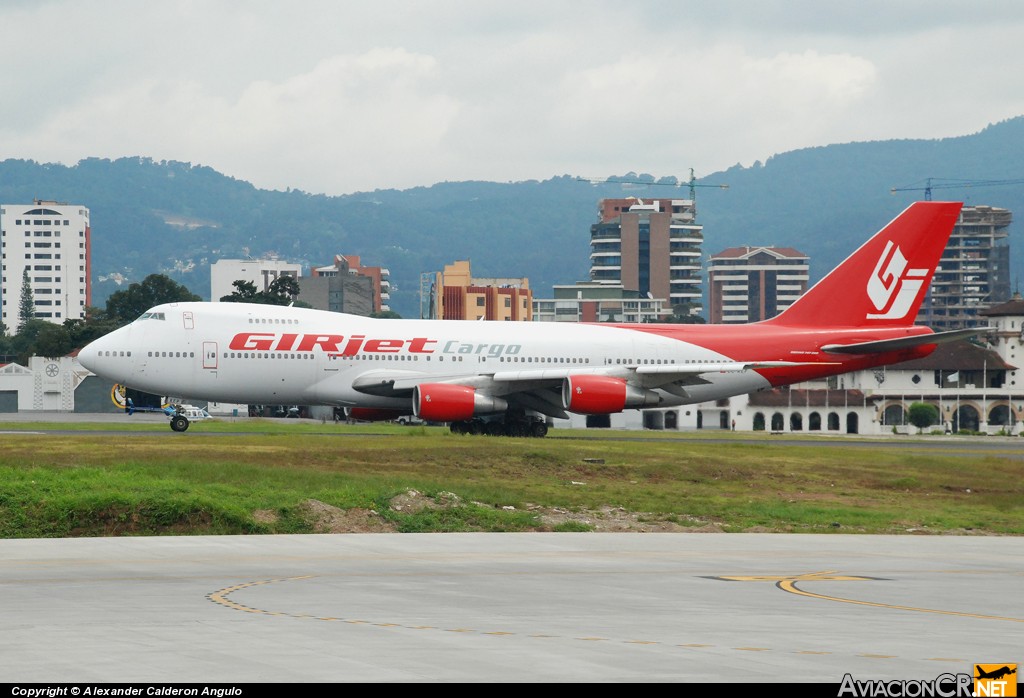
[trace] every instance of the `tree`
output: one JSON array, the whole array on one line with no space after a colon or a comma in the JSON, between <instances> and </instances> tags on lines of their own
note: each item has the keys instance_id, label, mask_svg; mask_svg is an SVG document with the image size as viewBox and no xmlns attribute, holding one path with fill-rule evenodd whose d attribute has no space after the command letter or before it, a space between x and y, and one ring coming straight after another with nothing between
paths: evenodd
<instances>
[{"instance_id":1,"label":"tree","mask_svg":"<svg viewBox=\"0 0 1024 698\"><path fill-rule=\"evenodd\" d=\"M296 299L300 291L298 281L294 276L288 275L280 275L270 284L269 289L265 294L267 295L267 303L278 305L289 305Z\"/></svg>"},{"instance_id":2,"label":"tree","mask_svg":"<svg viewBox=\"0 0 1024 698\"><path fill-rule=\"evenodd\" d=\"M218 300L222 302L245 302L249 303L256 302L256 298L258 294L256 285L252 282L247 280L234 280L231 285L236 289L230 294L222 297Z\"/></svg>"},{"instance_id":3,"label":"tree","mask_svg":"<svg viewBox=\"0 0 1024 698\"><path fill-rule=\"evenodd\" d=\"M934 405L918 402L914 402L910 407L908 411L908 421L920 431L927 427L938 423L938 410Z\"/></svg>"},{"instance_id":4,"label":"tree","mask_svg":"<svg viewBox=\"0 0 1024 698\"><path fill-rule=\"evenodd\" d=\"M19 306L19 329L35 318L35 306L34 297L30 282L28 268L23 269L23 275L20 301Z\"/></svg>"},{"instance_id":5,"label":"tree","mask_svg":"<svg viewBox=\"0 0 1024 698\"><path fill-rule=\"evenodd\" d=\"M50 327L60 327L41 319L32 318L20 326L18 332L10 341L9 351L16 356L19 363L26 365L29 357L37 353L35 349L39 336Z\"/></svg>"},{"instance_id":6,"label":"tree","mask_svg":"<svg viewBox=\"0 0 1024 698\"><path fill-rule=\"evenodd\" d=\"M237 280L231 283L236 290L229 295L221 297L221 302L238 302L285 306L292 305L299 307L311 307L307 304L296 300L299 293L299 287L297 279L290 275L282 274L270 283L267 290L258 293L256 285L252 282L245 280Z\"/></svg>"},{"instance_id":7,"label":"tree","mask_svg":"<svg viewBox=\"0 0 1024 698\"><path fill-rule=\"evenodd\" d=\"M75 347L71 335L67 327L44 321L31 347L31 353L35 355L54 358L68 355Z\"/></svg>"},{"instance_id":8,"label":"tree","mask_svg":"<svg viewBox=\"0 0 1024 698\"><path fill-rule=\"evenodd\" d=\"M699 315L694 315L688 313L684 314L674 314L663 319L653 320L650 322L676 324L706 324L706 320Z\"/></svg>"},{"instance_id":9,"label":"tree","mask_svg":"<svg viewBox=\"0 0 1024 698\"><path fill-rule=\"evenodd\" d=\"M110 317L104 309L89 306L85 308L85 315L84 319L71 318L64 321L63 326L68 333L74 348L81 348L93 341L117 329L121 326L116 319Z\"/></svg>"},{"instance_id":10,"label":"tree","mask_svg":"<svg viewBox=\"0 0 1024 698\"><path fill-rule=\"evenodd\" d=\"M200 297L192 293L185 287L163 274L151 274L140 283L133 283L127 289L113 293L107 300L106 309L107 315L121 324L129 323L154 306L166 303L200 301Z\"/></svg>"}]
</instances>

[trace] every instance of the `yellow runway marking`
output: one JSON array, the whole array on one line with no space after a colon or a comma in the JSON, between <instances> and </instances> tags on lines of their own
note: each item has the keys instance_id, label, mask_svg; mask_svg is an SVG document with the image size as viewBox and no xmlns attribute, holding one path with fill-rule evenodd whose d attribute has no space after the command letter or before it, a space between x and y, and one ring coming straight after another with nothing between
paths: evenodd
<instances>
[{"instance_id":1,"label":"yellow runway marking","mask_svg":"<svg viewBox=\"0 0 1024 698\"><path fill-rule=\"evenodd\" d=\"M660 641L646 640L619 640L597 636L578 637L539 633L527 634L505 631L484 631L465 627L447 628L425 625L411 625L299 613L291 613L250 607L229 598L235 592L275 583L313 579L315 575L262 580L232 585L206 595L207 599L228 609L267 616L288 617L388 628L396 628L418 630L431 630L463 634L487 635L494 637L516 637L567 639L578 641L598 643L603 642L644 646L666 645ZM981 619L1024 622L1022 619L940 610L919 608L842 598L809 592L795 586L798 582L821 581L872 581L873 578L838 574L832 570L805 574L781 576L761 575L718 577L713 578L727 581L772 582L783 591L810 598L882 608L941 614ZM734 651L751 652L778 652L778 648L745 646L730 648ZM834 652L809 650L786 650L788 654L833 656ZM704 643L678 643L675 647L693 649L716 648L716 645ZM852 656L879 659L894 659L897 655L861 653ZM949 662L962 662L964 659L936 657L924 661Z\"/></svg>"},{"instance_id":2,"label":"yellow runway marking","mask_svg":"<svg viewBox=\"0 0 1024 698\"><path fill-rule=\"evenodd\" d=\"M915 607L858 600L815 593L797 587L797 583L812 581L877 581L875 578L837 574L834 570L796 575L772 576L723 576L714 578L726 581L768 582L774 582L777 588L796 595L822 600L895 610L946 615L980 619L1024 623L1024 619L956 611Z\"/></svg>"},{"instance_id":3,"label":"yellow runway marking","mask_svg":"<svg viewBox=\"0 0 1024 698\"><path fill-rule=\"evenodd\" d=\"M805 597L844 603L896 610L945 615L990 620L1024 623L1024 619L937 609L932 609L858 600L813 593L796 587L796 583L802 581L837 580L847 581L866 580L871 578L856 577L846 578L833 576L832 572L823 572L778 579L776 586L784 591Z\"/></svg>"},{"instance_id":4,"label":"yellow runway marking","mask_svg":"<svg viewBox=\"0 0 1024 698\"><path fill-rule=\"evenodd\" d=\"M860 576L840 575L833 572L829 571L827 572L817 572L798 575L772 576L729 576L717 577L717 579L732 581L748 581L755 582L764 581L780 583L785 582L808 581L870 581L872 578Z\"/></svg>"}]
</instances>

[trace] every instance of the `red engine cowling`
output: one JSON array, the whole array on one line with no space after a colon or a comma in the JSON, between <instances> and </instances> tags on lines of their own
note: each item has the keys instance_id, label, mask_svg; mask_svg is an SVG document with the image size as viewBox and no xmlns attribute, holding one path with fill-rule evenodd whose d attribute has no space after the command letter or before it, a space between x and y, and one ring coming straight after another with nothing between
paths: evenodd
<instances>
[{"instance_id":1,"label":"red engine cowling","mask_svg":"<svg viewBox=\"0 0 1024 698\"><path fill-rule=\"evenodd\" d=\"M414 389L413 398L413 412L415 416L426 421L449 422L468 420L475 415L501 412L507 409L507 401L496 397L477 393L473 387L447 384L421 384Z\"/></svg>"},{"instance_id":2,"label":"red engine cowling","mask_svg":"<svg viewBox=\"0 0 1024 698\"><path fill-rule=\"evenodd\" d=\"M562 393L563 407L567 410L580 414L608 414L620 412L627 407L647 407L657 405L661 399L657 394L649 390L639 389L628 385L625 380L613 377L596 375L577 375L567 377L563 383Z\"/></svg>"}]
</instances>

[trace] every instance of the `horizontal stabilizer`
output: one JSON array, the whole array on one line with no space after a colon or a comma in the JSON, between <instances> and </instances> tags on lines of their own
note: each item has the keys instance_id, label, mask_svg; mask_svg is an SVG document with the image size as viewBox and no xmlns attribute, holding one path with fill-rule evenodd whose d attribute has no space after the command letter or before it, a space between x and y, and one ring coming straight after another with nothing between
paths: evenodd
<instances>
[{"instance_id":1,"label":"horizontal stabilizer","mask_svg":"<svg viewBox=\"0 0 1024 698\"><path fill-rule=\"evenodd\" d=\"M811 365L816 366L829 365L818 362L800 362L767 360L761 361L706 363L659 365L652 366L644 365L636 368L636 373L641 375L662 374L697 375L712 373L731 373L774 368L787 368Z\"/></svg>"},{"instance_id":2,"label":"horizontal stabilizer","mask_svg":"<svg viewBox=\"0 0 1024 698\"><path fill-rule=\"evenodd\" d=\"M835 354L866 354L881 353L927 345L932 345L967 339L993 330L995 328L983 327L950 331L921 335L917 335L892 339L874 341L845 345L836 344L823 346L822 351Z\"/></svg>"}]
</instances>

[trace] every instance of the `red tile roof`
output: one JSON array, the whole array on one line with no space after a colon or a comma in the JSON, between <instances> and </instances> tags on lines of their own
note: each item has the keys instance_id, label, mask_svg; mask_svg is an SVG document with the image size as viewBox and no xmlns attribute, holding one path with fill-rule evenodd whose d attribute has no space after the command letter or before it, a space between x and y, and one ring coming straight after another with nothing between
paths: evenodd
<instances>
[{"instance_id":1,"label":"red tile roof","mask_svg":"<svg viewBox=\"0 0 1024 698\"><path fill-rule=\"evenodd\" d=\"M1005 362L996 352L977 345L966 340L938 345L931 355L927 357L889 366L889 370L985 370L996 370L1001 369L1012 370L1018 368Z\"/></svg>"},{"instance_id":2,"label":"red tile roof","mask_svg":"<svg viewBox=\"0 0 1024 698\"><path fill-rule=\"evenodd\" d=\"M729 258L741 258L751 256L760 252L766 252L780 258L798 258L807 259L807 255L793 248L785 247L772 247L762 246L758 247L745 246L741 247L731 247L711 256L710 259Z\"/></svg>"}]
</instances>

